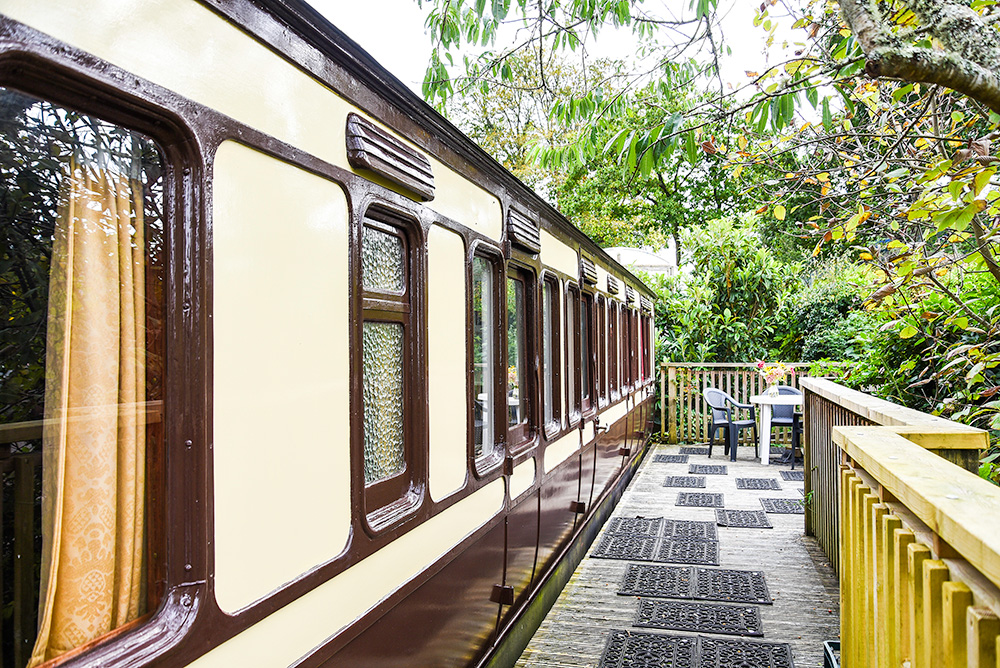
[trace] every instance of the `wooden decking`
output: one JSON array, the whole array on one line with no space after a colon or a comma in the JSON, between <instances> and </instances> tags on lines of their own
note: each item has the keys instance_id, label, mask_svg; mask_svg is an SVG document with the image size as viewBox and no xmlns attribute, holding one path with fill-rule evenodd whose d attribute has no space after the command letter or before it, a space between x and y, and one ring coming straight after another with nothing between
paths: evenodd
<instances>
[{"instance_id":1,"label":"wooden decking","mask_svg":"<svg viewBox=\"0 0 1000 668\"><path fill-rule=\"evenodd\" d=\"M767 514L774 529L759 529L719 527L720 568L763 571L773 604L759 606L764 636L758 640L790 644L796 668L823 666L822 642L839 638L839 595L837 578L815 540L804 535L802 515ZM651 449L611 517L664 517L670 519L715 521L714 509L675 506L678 493L687 491L723 493L725 509L762 510L759 498L802 499L803 482L784 481L778 473L789 466L763 466L751 460L752 448L740 447L740 460L730 463L718 446L710 459L704 455L691 455L687 464L654 462L654 454L679 454L679 446L658 446ZM649 563L585 557L517 663L518 668L565 667L597 667L611 630L684 635L682 631L660 631L632 627L638 604L637 597L616 595L628 563ZM661 486L669 475L687 475L691 464L727 464L728 475L706 475L706 489L688 489ZM764 477L777 479L781 491L737 490L737 477ZM600 534L588 553L600 542Z\"/></svg>"}]
</instances>

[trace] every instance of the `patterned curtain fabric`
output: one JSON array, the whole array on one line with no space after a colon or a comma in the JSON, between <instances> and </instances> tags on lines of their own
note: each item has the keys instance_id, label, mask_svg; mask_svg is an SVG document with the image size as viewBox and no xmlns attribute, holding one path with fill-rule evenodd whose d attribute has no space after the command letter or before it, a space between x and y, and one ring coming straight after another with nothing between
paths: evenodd
<instances>
[{"instance_id":1,"label":"patterned curtain fabric","mask_svg":"<svg viewBox=\"0 0 1000 668\"><path fill-rule=\"evenodd\" d=\"M37 666L139 617L144 599L145 375L145 259L142 185L102 169L70 162L56 227L51 265L46 360L45 426L43 436L43 538L38 637L28 666Z\"/></svg>"}]
</instances>

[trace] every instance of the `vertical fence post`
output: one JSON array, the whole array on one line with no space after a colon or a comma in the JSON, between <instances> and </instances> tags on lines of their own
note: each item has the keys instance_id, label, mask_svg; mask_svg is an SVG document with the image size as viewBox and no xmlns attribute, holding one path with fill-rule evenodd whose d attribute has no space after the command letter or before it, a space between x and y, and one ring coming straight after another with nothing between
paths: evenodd
<instances>
[{"instance_id":1,"label":"vertical fence post","mask_svg":"<svg viewBox=\"0 0 1000 668\"><path fill-rule=\"evenodd\" d=\"M661 363L660 370L660 440L663 441L666 425L665 419L666 415L666 407L667 403L666 398L666 384L665 373L666 365Z\"/></svg>"},{"instance_id":2,"label":"vertical fence post","mask_svg":"<svg viewBox=\"0 0 1000 668\"><path fill-rule=\"evenodd\" d=\"M14 539L13 592L14 596L13 619L14 663L19 666L25 665L30 657L35 630L35 615L37 607L34 596L36 590L33 581L34 551L34 517L35 483L34 458L27 456L21 456L14 459L14 504L15 508Z\"/></svg>"},{"instance_id":3,"label":"vertical fence post","mask_svg":"<svg viewBox=\"0 0 1000 668\"><path fill-rule=\"evenodd\" d=\"M669 429L669 443L674 444L678 443L677 432L677 384L676 367L670 364L667 368L668 397Z\"/></svg>"}]
</instances>

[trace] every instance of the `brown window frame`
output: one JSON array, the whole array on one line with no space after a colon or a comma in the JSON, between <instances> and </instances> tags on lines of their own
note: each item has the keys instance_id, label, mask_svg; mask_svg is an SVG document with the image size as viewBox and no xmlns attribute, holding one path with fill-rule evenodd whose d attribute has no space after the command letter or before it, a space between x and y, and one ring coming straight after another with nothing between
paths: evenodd
<instances>
[{"instance_id":1,"label":"brown window frame","mask_svg":"<svg viewBox=\"0 0 1000 668\"><path fill-rule=\"evenodd\" d=\"M423 294L423 270L416 249L420 248L417 223L404 215L375 204L368 208L360 221L357 247L356 284L360 292L361 309L358 327L357 366L360 389L364 370L362 347L363 330L365 322L383 322L398 323L403 326L403 471L368 484L364 479L364 407L362 395L357 397L357 419L355 459L362 488L363 515L367 529L376 534L386 531L413 515L419 506L426 486L427 450L422 428L427 418L424 408L424 384L417 380L426 377L420 367L423 327L421 295ZM400 294L366 290L363 284L361 257L365 226L396 236L403 244L404 271L403 290Z\"/></svg>"},{"instance_id":2,"label":"brown window frame","mask_svg":"<svg viewBox=\"0 0 1000 668\"><path fill-rule=\"evenodd\" d=\"M489 246L477 245L474 249L469 268L469 323L473 322L474 299L473 288L473 264L477 258L486 261L491 268L493 311L492 315L494 326L492 330L493 359L492 390L492 420L493 448L491 452L477 457L475 453L475 408L477 397L474 396L474 330L471 324L468 350L469 388L469 459L472 465L472 470L479 478L496 468L502 461L505 455L506 429L506 419L502 424L499 418L506 415L505 390L506 386L503 368L500 364L505 357L502 353L504 340L499 325L506 316L501 314L501 305L505 304L503 290L507 275L502 271L503 257L499 251Z\"/></svg>"},{"instance_id":3,"label":"brown window frame","mask_svg":"<svg viewBox=\"0 0 1000 668\"><path fill-rule=\"evenodd\" d=\"M512 453L522 452L530 447L537 434L538 412L536 404L537 391L535 366L536 296L536 281L534 273L526 266L510 262L504 275L503 342L504 369L509 369L508 344L506 333L508 332L508 310L506 306L506 289L508 280L518 280L523 283L524 305L524 347L525 383L527 387L525 393L525 420L511 426L509 420L505 419L508 451ZM507 385L505 381L502 396L507 397ZM507 414L506 406L503 414Z\"/></svg>"},{"instance_id":4,"label":"brown window frame","mask_svg":"<svg viewBox=\"0 0 1000 668\"><path fill-rule=\"evenodd\" d=\"M608 337L609 353L608 357L609 363L609 389L610 399L613 401L620 397L620 380L619 371L620 367L619 352L619 308L617 299L609 299L609 322Z\"/></svg>"},{"instance_id":5,"label":"brown window frame","mask_svg":"<svg viewBox=\"0 0 1000 668\"><path fill-rule=\"evenodd\" d=\"M598 383L597 393L598 397L598 405L602 407L608 404L607 361L607 340L608 336L607 321L607 301L603 295L598 295L595 300L596 310L596 321L595 328L597 341L595 350L597 357L597 365L596 375Z\"/></svg>"},{"instance_id":6,"label":"brown window frame","mask_svg":"<svg viewBox=\"0 0 1000 668\"><path fill-rule=\"evenodd\" d=\"M580 356L579 328L581 303L579 288L575 283L567 282L566 286L565 299L566 308L565 327L567 347L572 346L572 351L567 350L565 365L567 377L566 385L567 395L567 419L570 426L578 424L582 418L582 406L580 382L581 378L579 362Z\"/></svg>"},{"instance_id":7,"label":"brown window frame","mask_svg":"<svg viewBox=\"0 0 1000 668\"><path fill-rule=\"evenodd\" d=\"M542 340L541 362L541 381L543 385L541 399L543 403L542 412L543 430L548 439L560 431L562 422L561 401L562 394L561 351L561 331L560 327L562 322L560 304L561 289L559 279L550 275L543 275L542 283L542 327L540 331ZM546 375L545 362L545 352L546 346L551 350L552 356L549 376ZM547 341L544 324L547 307L551 307L549 334ZM550 393L551 419L545 420L546 393ZM550 290L547 296L546 289Z\"/></svg>"},{"instance_id":8,"label":"brown window frame","mask_svg":"<svg viewBox=\"0 0 1000 668\"><path fill-rule=\"evenodd\" d=\"M595 388L596 384L595 363L595 330L594 297L592 293L582 291L580 303L580 333L581 409L584 415L595 412L597 404ZM586 350L584 350L584 334L586 334Z\"/></svg>"}]
</instances>

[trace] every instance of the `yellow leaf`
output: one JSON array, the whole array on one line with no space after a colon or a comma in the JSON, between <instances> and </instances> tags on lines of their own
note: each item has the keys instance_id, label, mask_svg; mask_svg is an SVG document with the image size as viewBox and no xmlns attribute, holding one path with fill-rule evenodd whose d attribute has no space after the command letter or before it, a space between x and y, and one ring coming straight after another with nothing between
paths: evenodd
<instances>
[{"instance_id":1,"label":"yellow leaf","mask_svg":"<svg viewBox=\"0 0 1000 668\"><path fill-rule=\"evenodd\" d=\"M869 260L867 261L873 260L873 256L869 253L867 252L863 252L858 256L863 260Z\"/></svg>"},{"instance_id":2,"label":"yellow leaf","mask_svg":"<svg viewBox=\"0 0 1000 668\"><path fill-rule=\"evenodd\" d=\"M839 34L843 37L847 37L851 36L852 32L848 29L844 28L839 31Z\"/></svg>"},{"instance_id":3,"label":"yellow leaf","mask_svg":"<svg viewBox=\"0 0 1000 668\"><path fill-rule=\"evenodd\" d=\"M819 181L824 182L828 181L829 179L829 175L827 172L823 172L818 174L817 173L816 177Z\"/></svg>"},{"instance_id":4,"label":"yellow leaf","mask_svg":"<svg viewBox=\"0 0 1000 668\"><path fill-rule=\"evenodd\" d=\"M785 174L785 178L787 179L791 179L796 177L796 174L791 172L789 172Z\"/></svg>"},{"instance_id":5,"label":"yellow leaf","mask_svg":"<svg viewBox=\"0 0 1000 668\"><path fill-rule=\"evenodd\" d=\"M734 179L739 178L744 168L745 167L741 164L737 165L733 172L733 177Z\"/></svg>"},{"instance_id":6,"label":"yellow leaf","mask_svg":"<svg viewBox=\"0 0 1000 668\"><path fill-rule=\"evenodd\" d=\"M745 136L741 134L738 138L738 145L741 150L745 151L747 147L748 142Z\"/></svg>"},{"instance_id":7,"label":"yellow leaf","mask_svg":"<svg viewBox=\"0 0 1000 668\"><path fill-rule=\"evenodd\" d=\"M774 207L773 214L776 219L781 220L785 220L786 209L784 206L779 204Z\"/></svg>"}]
</instances>

